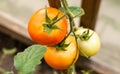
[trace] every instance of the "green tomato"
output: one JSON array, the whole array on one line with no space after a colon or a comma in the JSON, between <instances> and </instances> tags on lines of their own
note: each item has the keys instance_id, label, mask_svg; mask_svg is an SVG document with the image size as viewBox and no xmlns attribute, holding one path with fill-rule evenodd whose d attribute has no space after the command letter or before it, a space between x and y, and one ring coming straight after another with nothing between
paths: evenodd
<instances>
[{"instance_id":1,"label":"green tomato","mask_svg":"<svg viewBox=\"0 0 120 74\"><path fill-rule=\"evenodd\" d=\"M90 57L94 55L99 51L100 47L100 39L96 32L90 29L84 28L80 28L82 27L78 28L75 32L75 33L78 38L77 37L78 49L80 50L81 54L79 54L86 57Z\"/></svg>"}]
</instances>

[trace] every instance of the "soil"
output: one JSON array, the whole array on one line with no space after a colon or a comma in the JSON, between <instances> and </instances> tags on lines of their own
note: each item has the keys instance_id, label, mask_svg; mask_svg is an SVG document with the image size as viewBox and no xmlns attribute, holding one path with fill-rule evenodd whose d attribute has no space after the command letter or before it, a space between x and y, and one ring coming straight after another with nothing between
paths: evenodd
<instances>
[{"instance_id":1,"label":"soil","mask_svg":"<svg viewBox=\"0 0 120 74\"><path fill-rule=\"evenodd\" d=\"M6 48L9 49L13 48L17 48L17 52L15 54L11 55L6 55L1 64L0 63L0 67L4 68L6 71L14 71L15 74L17 74L17 72L15 68L14 69L13 60L14 55L15 55L19 52L23 51L24 49L28 47L29 46L25 44L16 40L13 38L5 34L0 32L0 59L3 53L2 52L2 48ZM37 66L34 74L57 74L54 72L58 72L56 73L60 74L60 71L55 70L48 66L44 61L44 60L43 58L42 62L43 63ZM81 70L85 69L85 70L89 68L85 67L84 68L79 66L76 64L76 66L77 74L82 74L81 71ZM93 71L92 74L99 74L97 73ZM1 72L0 74L2 74Z\"/></svg>"}]
</instances>

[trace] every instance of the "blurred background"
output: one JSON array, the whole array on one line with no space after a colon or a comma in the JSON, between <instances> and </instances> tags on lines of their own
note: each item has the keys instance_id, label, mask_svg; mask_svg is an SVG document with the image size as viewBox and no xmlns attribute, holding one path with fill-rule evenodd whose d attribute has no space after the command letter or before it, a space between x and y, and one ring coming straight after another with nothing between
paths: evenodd
<instances>
[{"instance_id":1,"label":"blurred background","mask_svg":"<svg viewBox=\"0 0 120 74\"><path fill-rule=\"evenodd\" d=\"M120 41L120 0L101 0L101 2L100 6L96 23L95 31L99 34L101 41L101 48L99 53L93 57L91 59L97 62L101 63L101 64L111 68L112 69L120 73ZM0 16L3 16L8 18L12 21L14 21L21 24L19 25L27 28L27 24L29 20L29 19L34 12L39 9L43 7L48 6L48 1L46 0L0 0ZM73 6L81 6L81 0L68 0L69 4ZM79 19L76 19L76 24L79 25Z\"/></svg>"}]
</instances>

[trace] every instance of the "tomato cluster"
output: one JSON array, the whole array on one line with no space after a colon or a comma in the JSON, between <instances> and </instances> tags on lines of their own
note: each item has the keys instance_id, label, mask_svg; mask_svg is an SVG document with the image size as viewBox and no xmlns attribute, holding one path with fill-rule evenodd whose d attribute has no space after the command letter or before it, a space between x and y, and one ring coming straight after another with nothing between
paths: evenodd
<instances>
[{"instance_id":1,"label":"tomato cluster","mask_svg":"<svg viewBox=\"0 0 120 74\"><path fill-rule=\"evenodd\" d=\"M64 15L60 10L54 8L48 7L49 8L44 8L40 9L34 13L30 19L28 26L28 31L32 39L36 42L43 45L46 45L47 49L46 53L44 54L44 58L48 65L52 67L53 68L57 69L62 70L69 68L71 65L75 63L78 57L78 53L79 54L83 56L88 57L95 55L98 51L100 47L100 41L98 35L92 30L84 28L79 28L76 30L75 31L75 36L67 36L68 26L67 19ZM78 50L78 48L80 50L80 54ZM59 19L60 18L62 19Z\"/></svg>"}]
</instances>

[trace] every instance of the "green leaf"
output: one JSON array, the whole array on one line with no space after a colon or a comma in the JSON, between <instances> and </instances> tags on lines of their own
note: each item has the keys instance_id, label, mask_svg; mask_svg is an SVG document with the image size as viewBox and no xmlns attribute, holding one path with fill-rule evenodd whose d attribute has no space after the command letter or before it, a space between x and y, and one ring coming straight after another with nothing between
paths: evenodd
<instances>
[{"instance_id":1,"label":"green leaf","mask_svg":"<svg viewBox=\"0 0 120 74\"><path fill-rule=\"evenodd\" d=\"M35 69L36 66L42 62L40 61L43 57L44 54L46 50L46 47L41 45L33 45L27 48L22 52L18 53L14 58L14 65L17 70L18 70L19 74L32 74Z\"/></svg>"},{"instance_id":2,"label":"green leaf","mask_svg":"<svg viewBox=\"0 0 120 74\"><path fill-rule=\"evenodd\" d=\"M69 8L69 9L71 12L74 18L75 17L79 17L85 14L84 10L83 9L79 7L72 6L70 7ZM62 8L58 8L63 12L64 12L64 8L60 7Z\"/></svg>"}]
</instances>

